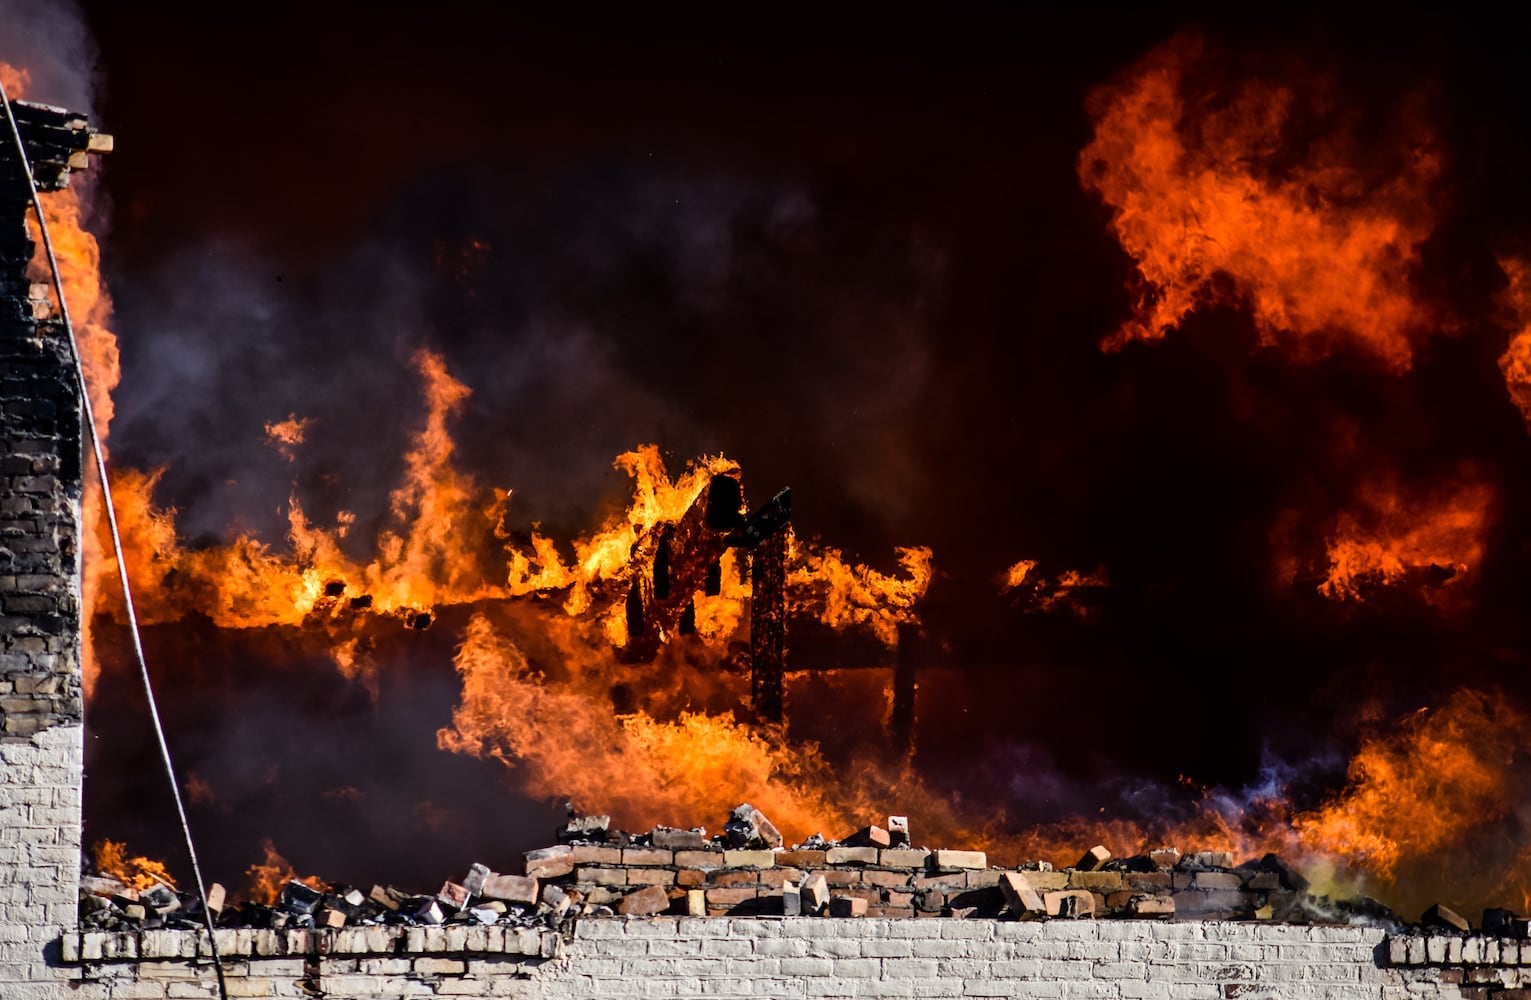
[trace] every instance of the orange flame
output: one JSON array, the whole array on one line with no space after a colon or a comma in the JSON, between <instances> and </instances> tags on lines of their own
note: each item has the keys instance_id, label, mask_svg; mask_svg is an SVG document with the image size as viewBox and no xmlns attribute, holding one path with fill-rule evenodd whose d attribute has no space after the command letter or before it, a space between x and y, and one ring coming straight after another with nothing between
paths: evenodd
<instances>
[{"instance_id":1,"label":"orange flame","mask_svg":"<svg viewBox=\"0 0 1531 1000\"><path fill-rule=\"evenodd\" d=\"M1469 586L1482 558L1494 491L1479 483L1460 484L1442 495L1413 497L1384 482L1373 486L1363 494L1359 508L1341 513L1328 543L1328 574L1318 590L1329 599L1364 601L1366 592L1374 587L1395 585L1425 573L1436 577L1428 582L1459 587Z\"/></svg>"},{"instance_id":2,"label":"orange flame","mask_svg":"<svg viewBox=\"0 0 1531 1000\"><path fill-rule=\"evenodd\" d=\"M325 884L316 876L299 877L293 867L284 856L278 853L271 838L263 838L262 845L264 860L251 865L247 870L248 888L248 899L272 906L278 899L282 889L290 880L296 880L316 890L323 890Z\"/></svg>"},{"instance_id":3,"label":"orange flame","mask_svg":"<svg viewBox=\"0 0 1531 1000\"><path fill-rule=\"evenodd\" d=\"M914 607L924 596L931 580L933 557L931 549L923 547L898 547L896 552L905 575L900 577L875 571L864 566L847 564L840 549L810 545L801 545L792 557L787 580L790 602L795 609L810 611L828 627L841 629L856 625L867 627L887 647L896 647L898 640L897 625L919 621Z\"/></svg>"},{"instance_id":4,"label":"orange flame","mask_svg":"<svg viewBox=\"0 0 1531 1000\"><path fill-rule=\"evenodd\" d=\"M1079 600L1084 591L1097 590L1109 586L1109 576L1103 566L1090 573L1069 569L1051 579L1035 572L1040 564L1035 560L1021 559L1007 569L1000 582L1000 591L1014 594L1023 600L1029 610L1045 613L1064 607L1082 618L1089 613L1089 608Z\"/></svg>"},{"instance_id":5,"label":"orange flame","mask_svg":"<svg viewBox=\"0 0 1531 1000\"><path fill-rule=\"evenodd\" d=\"M1498 363L1512 400L1520 410L1529 427L1531 427L1531 261L1517 257L1501 257L1499 263L1508 280L1507 286L1500 295L1500 305L1508 315L1509 323L1516 328Z\"/></svg>"},{"instance_id":6,"label":"orange flame","mask_svg":"<svg viewBox=\"0 0 1531 1000\"><path fill-rule=\"evenodd\" d=\"M1081 182L1111 206L1114 234L1136 265L1140 284L1134 316L1104 343L1108 349L1162 337L1201 305L1217 302L1248 305L1263 344L1288 342L1310 356L1342 343L1359 346L1397 370L1411 366L1411 338L1430 318L1409 286L1409 271L1434 224L1430 193L1441 170L1429 131L1403 114L1397 128L1403 165L1380 172L1363 169L1356 144L1340 129L1310 142L1305 160L1287 164L1282 139L1294 119L1317 110L1301 88L1260 80L1206 84L1210 59L1200 38L1180 36L1149 55L1120 81L1091 95L1096 134L1077 160Z\"/></svg>"},{"instance_id":7,"label":"orange flame","mask_svg":"<svg viewBox=\"0 0 1531 1000\"><path fill-rule=\"evenodd\" d=\"M125 843L105 839L94 845L91 852L93 864L97 871L110 875L134 889L146 890L162 884L173 889L177 886L164 863L141 856L130 857Z\"/></svg>"},{"instance_id":8,"label":"orange flame","mask_svg":"<svg viewBox=\"0 0 1531 1000\"><path fill-rule=\"evenodd\" d=\"M290 462L295 460L298 447L303 443L308 428L312 421L310 418L298 418L296 414L290 414L286 420L266 423L265 428L268 439L278 450L283 457Z\"/></svg>"},{"instance_id":9,"label":"orange flame","mask_svg":"<svg viewBox=\"0 0 1531 1000\"><path fill-rule=\"evenodd\" d=\"M95 429L104 449L114 411L111 394L121 378L117 339L109 327L112 305L100 275L100 252L96 239L86 228L94 214L96 186L90 174L75 173L71 178L71 187L41 198L66 295L95 419ZM93 689L98 670L89 625L100 600L105 565L100 556L104 548L100 490L93 471L87 471L81 524L82 574L81 618L83 683L88 697ZM0 62L0 78L12 100L26 97L32 79L29 70ZM33 231L37 244L29 274L34 282L51 284L52 276L41 240Z\"/></svg>"}]
</instances>

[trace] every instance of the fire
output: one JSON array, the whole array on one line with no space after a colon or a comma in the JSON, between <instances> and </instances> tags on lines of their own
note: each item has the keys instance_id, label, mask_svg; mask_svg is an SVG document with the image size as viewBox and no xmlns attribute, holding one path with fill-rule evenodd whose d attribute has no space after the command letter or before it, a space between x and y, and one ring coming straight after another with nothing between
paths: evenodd
<instances>
[{"instance_id":1,"label":"fire","mask_svg":"<svg viewBox=\"0 0 1531 1000\"><path fill-rule=\"evenodd\" d=\"M1008 568L1000 579L1001 592L1014 594L1021 599L1029 610L1045 613L1064 607L1079 617L1087 616L1091 609L1079 599L1087 592L1109 587L1109 575L1103 566L1090 573L1069 569L1050 579L1036 572L1039 564L1036 560L1022 559Z\"/></svg>"},{"instance_id":2,"label":"fire","mask_svg":"<svg viewBox=\"0 0 1531 1000\"><path fill-rule=\"evenodd\" d=\"M804 545L793 555L787 581L792 604L799 609L809 609L825 624L833 628L845 628L852 625L865 626L890 649L898 644L898 624L918 622L914 607L924 596L931 580L933 553L926 547L899 547L896 552L905 575L901 577L877 572L866 567L847 563L839 549Z\"/></svg>"},{"instance_id":3,"label":"fire","mask_svg":"<svg viewBox=\"0 0 1531 1000\"><path fill-rule=\"evenodd\" d=\"M1466 482L1440 495L1419 497L1406 494L1390 484L1377 484L1364 492L1357 507L1340 514L1327 544L1328 572L1318 591L1332 600L1364 600L1368 590L1414 579L1436 585L1459 587L1469 584L1482 558L1494 491L1486 485Z\"/></svg>"},{"instance_id":4,"label":"fire","mask_svg":"<svg viewBox=\"0 0 1531 1000\"><path fill-rule=\"evenodd\" d=\"M1398 371L1412 365L1412 339L1431 318L1409 284L1409 272L1434 224L1431 194L1441 169L1431 133L1403 112L1396 124L1400 153L1389 167L1365 168L1360 144L1338 126L1318 136L1304 135L1305 156L1289 163L1300 123L1334 116L1315 84L1289 85L1261 79L1219 80L1206 44L1194 37L1178 37L1149 55L1121 80L1092 94L1090 105L1096 133L1077 161L1080 180L1112 209L1112 231L1138 268L1135 313L1104 345L1109 349L1163 337L1198 307L1215 303L1248 306L1263 344L1285 343L1311 358L1339 345L1358 346Z\"/></svg>"},{"instance_id":5,"label":"fire","mask_svg":"<svg viewBox=\"0 0 1531 1000\"><path fill-rule=\"evenodd\" d=\"M1514 710L1477 692L1460 691L1438 713L1422 709L1404 721L1395 733L1369 738L1350 762L1346 788L1322 808L1296 817L1294 823L1302 843L1360 866L1381 880L1391 880L1405 859L1417 859L1457 844L1470 830L1503 817L1513 801L1514 764L1524 745L1525 718Z\"/></svg>"},{"instance_id":6,"label":"fire","mask_svg":"<svg viewBox=\"0 0 1531 1000\"><path fill-rule=\"evenodd\" d=\"M141 856L130 857L125 843L104 839L93 847L91 853L94 866L97 871L110 875L134 889L145 890L163 884L173 889L177 886L164 863Z\"/></svg>"},{"instance_id":7,"label":"fire","mask_svg":"<svg viewBox=\"0 0 1531 1000\"><path fill-rule=\"evenodd\" d=\"M1531 261L1516 257L1501 257L1499 262L1508 282L1500 297L1500 305L1508 315L1509 323L1516 329L1498 363L1511 398L1531 427Z\"/></svg>"},{"instance_id":8,"label":"fire","mask_svg":"<svg viewBox=\"0 0 1531 1000\"><path fill-rule=\"evenodd\" d=\"M117 340L110 328L112 304L100 274L100 251L96 238L87 228L96 218L96 185L91 173L78 173L71 177L71 187L41 198L69 308L95 420L95 429L104 449L114 412L112 394L120 379L120 361ZM87 472L82 511L82 593L81 602L83 682L88 695L93 688L98 669L91 638L90 622L100 601L106 564L101 557L106 545L99 486L92 471ZM11 100L26 98L32 80L29 70L0 62L0 77ZM28 273L33 282L52 284L52 274L38 232L31 233L38 244Z\"/></svg>"},{"instance_id":9,"label":"fire","mask_svg":"<svg viewBox=\"0 0 1531 1000\"><path fill-rule=\"evenodd\" d=\"M264 860L253 864L247 869L248 889L248 899L268 905L276 902L284 885L291 880L297 880L313 889L322 890L325 884L316 876L298 876L292 865L276 849L271 839L266 838L261 842Z\"/></svg>"},{"instance_id":10,"label":"fire","mask_svg":"<svg viewBox=\"0 0 1531 1000\"><path fill-rule=\"evenodd\" d=\"M298 447L303 443L309 426L312 422L310 418L299 418L294 412L286 420L269 422L264 425L268 439L278 450L283 457L290 462L296 459Z\"/></svg>"}]
</instances>

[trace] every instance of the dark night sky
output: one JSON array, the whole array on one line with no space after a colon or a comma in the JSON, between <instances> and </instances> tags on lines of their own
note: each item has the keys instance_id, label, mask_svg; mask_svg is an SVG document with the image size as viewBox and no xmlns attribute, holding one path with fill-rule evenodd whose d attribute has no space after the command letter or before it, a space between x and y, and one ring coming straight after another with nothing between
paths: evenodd
<instances>
[{"instance_id":1,"label":"dark night sky","mask_svg":"<svg viewBox=\"0 0 1531 1000\"><path fill-rule=\"evenodd\" d=\"M1488 319L1499 277L1491 256L1525 240L1531 143L1513 31L1466 14L1424 23L1289 10L1279 16L1227 15L1219 5L1046 15L902 6L833 12L596 14L444 0L362 15L339 5L83 5L100 57L96 118L118 141L102 172L113 214L104 252L125 362L113 454L131 467L169 466L163 486L189 537L215 538L233 522L275 537L293 473L263 441L262 424L294 412L318 417L298 486L318 503L380 517L415 410L410 351L432 344L475 393L459 435L469 468L516 491L519 516L568 535L622 493L613 454L655 440L680 459L718 449L741 461L754 497L793 484L798 528L888 569L895 544L932 546L940 574L928 601L932 661L964 668L947 699L967 712L961 734L931 728L921 745L929 772L941 776L981 732L1035 742L1082 782L1126 774L1233 784L1251 780L1264 752L1295 760L1346 747L1361 705L1403 712L1464 681L1526 691L1521 607L1531 536L1517 526L1531 489L1531 444L1493 365L1508 332ZM1424 250L1418 285L1463 320L1403 377L1344 354L1303 366L1257 348L1249 319L1236 309L1209 310L1163 342L1105 355L1097 345L1127 315L1130 263L1107 230L1107 211L1079 186L1074 161L1091 136L1086 93L1180 31L1199 30L1232 52L1296 54L1335 79L1363 117L1409 91L1427 95L1446 156L1443 218ZM1280 513L1346 481L1327 457L1336 425L1355 420L1391 462L1422 478L1475 462L1499 491L1499 514L1472 607L1446 618L1406 592L1347 607L1272 585L1271 529ZM1050 570L1107 568L1112 582L1089 619L1026 615L997 593L996 574L1021 557ZM1012 731L1017 707L1083 700L1089 716L1027 708L1027 733ZM490 247L453 268L438 263L475 239Z\"/></svg>"}]
</instances>

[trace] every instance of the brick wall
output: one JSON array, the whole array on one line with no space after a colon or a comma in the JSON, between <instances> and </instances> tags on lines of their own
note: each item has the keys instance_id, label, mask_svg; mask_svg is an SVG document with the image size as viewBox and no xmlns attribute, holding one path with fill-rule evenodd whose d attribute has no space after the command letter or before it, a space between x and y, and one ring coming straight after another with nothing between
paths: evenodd
<instances>
[{"instance_id":1,"label":"brick wall","mask_svg":"<svg viewBox=\"0 0 1531 1000\"><path fill-rule=\"evenodd\" d=\"M911 920L889 919L620 917L581 920L567 943L548 932L486 928L362 928L329 932L220 931L220 942L229 959L230 994L304 1000L323 997L388 1000L419 996L477 996L503 998L697 997L1076 997L1163 1000L1284 1000L1489 997L1521 986L1519 956L1498 955L1495 962L1429 961L1429 939L1422 938L1417 963L1392 962L1393 941L1402 960L1412 940L1367 927L1275 925L1250 922ZM145 932L141 935L85 934L66 947L83 952L74 996L83 1000L152 1000L216 996L211 971L192 957L200 935L192 932Z\"/></svg>"},{"instance_id":2,"label":"brick wall","mask_svg":"<svg viewBox=\"0 0 1531 1000\"><path fill-rule=\"evenodd\" d=\"M29 193L16 161L8 125L0 121L0 398L0 996L8 1000L40 1000L67 995L67 971L58 966L60 934L75 927L82 828L83 707L79 653L79 558L81 421L68 347L57 324L40 320L47 312L45 289L30 285L26 271L34 249L23 220ZM17 104L15 108L40 186L51 191L65 185L71 164L80 166L91 139L83 118L52 109Z\"/></svg>"}]
</instances>

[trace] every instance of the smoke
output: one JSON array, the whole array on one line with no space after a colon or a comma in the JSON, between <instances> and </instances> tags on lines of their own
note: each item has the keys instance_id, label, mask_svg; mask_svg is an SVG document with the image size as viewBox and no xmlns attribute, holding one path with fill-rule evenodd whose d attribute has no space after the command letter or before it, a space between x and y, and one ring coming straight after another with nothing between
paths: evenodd
<instances>
[{"instance_id":1,"label":"smoke","mask_svg":"<svg viewBox=\"0 0 1531 1000\"><path fill-rule=\"evenodd\" d=\"M0 21L6 28L0 35L0 62L24 69L31 78L26 99L88 114L93 113L96 84L97 49L75 0L3 0L0 4Z\"/></svg>"},{"instance_id":2,"label":"smoke","mask_svg":"<svg viewBox=\"0 0 1531 1000\"><path fill-rule=\"evenodd\" d=\"M120 404L122 459L137 467L166 467L161 498L183 510L182 531L194 538L251 526L273 541L284 531L276 516L296 475L299 495L317 499L320 521L342 507L356 511L363 529L381 515L414 413L415 379L407 358L421 344L444 352L451 370L474 391L469 410L453 429L470 467L486 482L516 491L512 517L567 533L586 526L626 485L609 467L613 456L644 441L659 440L677 460L708 452L768 456L751 493L757 503L784 485L810 480L808 524L822 531L813 505L831 498L856 505L872 523L853 545L880 552L897 540L894 527L922 487L901 437L912 433L906 408L928 390L929 311L942 283L938 254L897 232L867 259L817 214L810 194L789 185L724 179L631 165L600 167L562 177L429 178L398 198L356 247L316 271L292 273L272 254L223 242L177 250L121 284L126 386ZM312 421L293 463L265 443L264 425L292 414Z\"/></svg>"}]
</instances>

